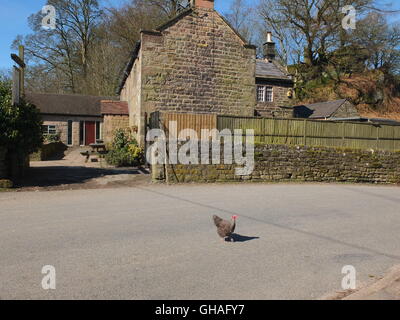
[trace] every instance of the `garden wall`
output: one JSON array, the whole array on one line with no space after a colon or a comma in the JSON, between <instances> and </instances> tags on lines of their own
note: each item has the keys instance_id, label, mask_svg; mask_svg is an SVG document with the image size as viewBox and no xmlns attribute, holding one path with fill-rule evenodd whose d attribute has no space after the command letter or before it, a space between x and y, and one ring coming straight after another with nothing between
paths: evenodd
<instances>
[{"instance_id":1,"label":"garden wall","mask_svg":"<svg viewBox=\"0 0 400 320\"><path fill-rule=\"evenodd\" d=\"M33 161L44 161L49 160L53 158L62 158L64 155L64 151L65 151L69 148L62 142L53 142L55 143L44 144L37 152L30 155L30 160Z\"/></svg>"},{"instance_id":2,"label":"garden wall","mask_svg":"<svg viewBox=\"0 0 400 320\"><path fill-rule=\"evenodd\" d=\"M153 179L171 182L228 182L243 181L262 182L285 181L304 182L302 181L317 182L381 183L383 184L400 183L400 152L377 151L379 152L335 148L279 145L262 145L255 147L255 168L251 176L235 176L236 164L230 165L173 165L155 167L153 171Z\"/></svg>"},{"instance_id":3,"label":"garden wall","mask_svg":"<svg viewBox=\"0 0 400 320\"><path fill-rule=\"evenodd\" d=\"M104 115L103 130L103 139L106 144L109 144L113 142L115 131L118 129L125 129L129 128L129 116L127 115Z\"/></svg>"}]
</instances>

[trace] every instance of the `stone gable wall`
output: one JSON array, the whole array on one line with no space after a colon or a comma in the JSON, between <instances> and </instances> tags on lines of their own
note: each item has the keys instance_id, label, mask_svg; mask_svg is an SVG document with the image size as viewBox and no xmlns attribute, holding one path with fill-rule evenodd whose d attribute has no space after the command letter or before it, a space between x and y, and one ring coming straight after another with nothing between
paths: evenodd
<instances>
[{"instance_id":1,"label":"stone gable wall","mask_svg":"<svg viewBox=\"0 0 400 320\"><path fill-rule=\"evenodd\" d=\"M143 111L149 113L156 111L209 113L248 116L253 116L256 102L255 79L255 61L256 57L254 48L245 47L243 42L219 15L216 11L202 8L195 8L193 13L188 14L166 29L159 34L142 34L142 46L141 50L142 62L142 91L141 95Z\"/></svg>"}]
</instances>

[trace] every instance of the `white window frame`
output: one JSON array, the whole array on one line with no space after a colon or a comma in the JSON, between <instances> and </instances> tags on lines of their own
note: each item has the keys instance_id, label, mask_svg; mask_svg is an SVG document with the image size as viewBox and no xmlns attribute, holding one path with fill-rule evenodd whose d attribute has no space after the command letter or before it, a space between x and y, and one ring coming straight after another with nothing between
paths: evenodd
<instances>
[{"instance_id":1,"label":"white window frame","mask_svg":"<svg viewBox=\"0 0 400 320\"><path fill-rule=\"evenodd\" d=\"M257 102L266 103L270 103L274 102L274 90L273 86L267 85L257 85ZM270 88L271 96L271 100L267 101L267 93ZM260 100L259 90L262 89L263 93L262 94L262 99Z\"/></svg>"},{"instance_id":2,"label":"white window frame","mask_svg":"<svg viewBox=\"0 0 400 320\"><path fill-rule=\"evenodd\" d=\"M42 133L45 135L53 135L57 134L57 126L55 125L42 125ZM50 133L50 127L52 127L52 132L53 130L54 127L54 133ZM43 130L44 129L46 130Z\"/></svg>"}]
</instances>

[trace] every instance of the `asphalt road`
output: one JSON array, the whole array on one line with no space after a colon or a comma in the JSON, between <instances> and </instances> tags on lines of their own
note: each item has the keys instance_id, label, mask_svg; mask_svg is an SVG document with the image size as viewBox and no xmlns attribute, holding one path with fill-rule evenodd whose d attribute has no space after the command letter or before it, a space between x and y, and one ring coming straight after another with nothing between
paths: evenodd
<instances>
[{"instance_id":1,"label":"asphalt road","mask_svg":"<svg viewBox=\"0 0 400 320\"><path fill-rule=\"evenodd\" d=\"M233 185L189 185L183 186L147 185L130 188L49 192L0 193L0 299L259 299L315 299L341 288L343 265L354 265L359 283L373 280L382 275L389 267L400 263L400 189L396 187L361 186L349 185L237 184ZM217 236L211 218L214 213L226 218L234 214L239 215L237 230L239 242L223 243ZM42 269L44 265L53 265L56 269L56 290L42 290Z\"/></svg>"}]
</instances>

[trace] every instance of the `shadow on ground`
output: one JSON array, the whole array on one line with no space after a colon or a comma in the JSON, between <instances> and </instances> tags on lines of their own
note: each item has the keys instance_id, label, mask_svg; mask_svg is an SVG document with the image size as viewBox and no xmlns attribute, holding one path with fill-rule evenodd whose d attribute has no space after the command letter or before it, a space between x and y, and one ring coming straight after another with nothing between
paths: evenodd
<instances>
[{"instance_id":1,"label":"shadow on ground","mask_svg":"<svg viewBox=\"0 0 400 320\"><path fill-rule=\"evenodd\" d=\"M259 239L259 237L253 237L245 236L237 234L232 234L231 237L234 241L235 242L245 242L253 240Z\"/></svg>"},{"instance_id":2,"label":"shadow on ground","mask_svg":"<svg viewBox=\"0 0 400 320\"><path fill-rule=\"evenodd\" d=\"M139 168L116 168L108 169L84 167L60 166L45 166L41 167L34 167L30 168L24 178L16 182L16 188L26 188L37 187L41 188L62 186L66 187L70 187L74 185L81 185L97 178L107 178L107 176L138 175L148 175L148 173L145 169Z\"/></svg>"}]
</instances>

